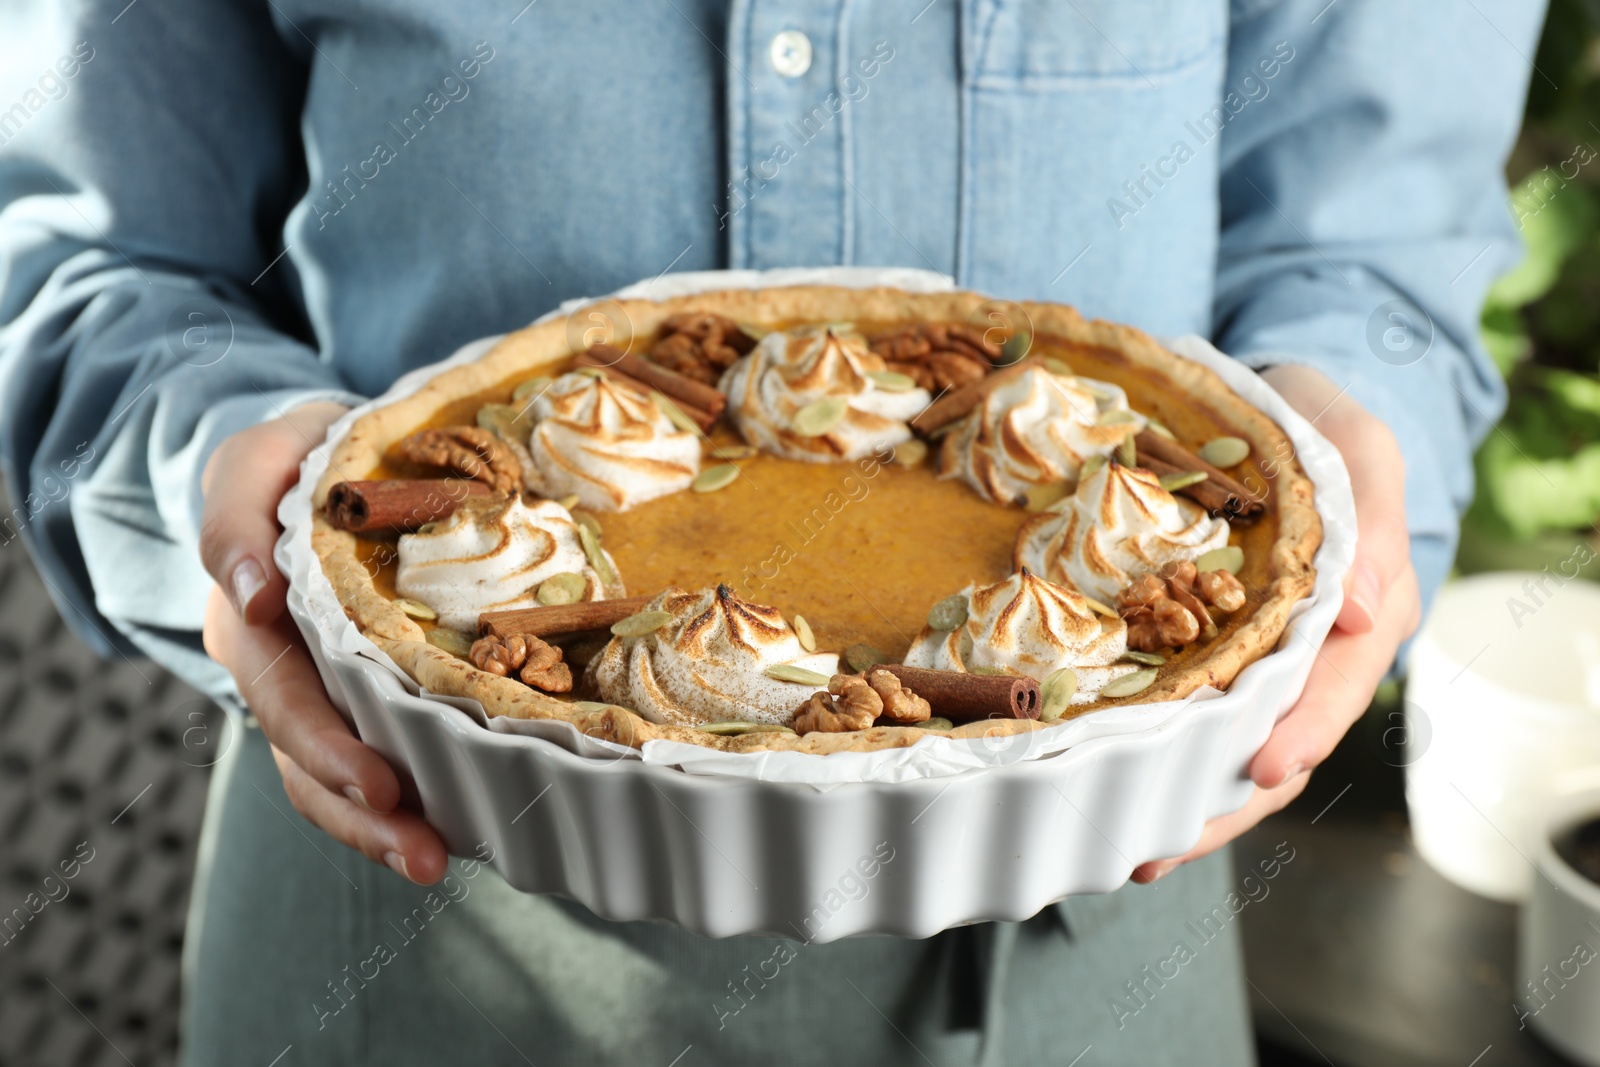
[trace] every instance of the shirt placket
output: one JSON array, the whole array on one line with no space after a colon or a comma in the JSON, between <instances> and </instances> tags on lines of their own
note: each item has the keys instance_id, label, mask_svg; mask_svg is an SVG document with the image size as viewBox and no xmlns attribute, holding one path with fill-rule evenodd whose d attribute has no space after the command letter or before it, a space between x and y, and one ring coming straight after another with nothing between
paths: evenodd
<instances>
[{"instance_id":1,"label":"shirt placket","mask_svg":"<svg viewBox=\"0 0 1600 1067\"><path fill-rule=\"evenodd\" d=\"M723 220L728 232L729 264L738 269L850 262L848 213L843 199L848 129L836 89L836 70L847 27L848 0L811 0L798 3L735 2L729 22L729 160Z\"/></svg>"}]
</instances>

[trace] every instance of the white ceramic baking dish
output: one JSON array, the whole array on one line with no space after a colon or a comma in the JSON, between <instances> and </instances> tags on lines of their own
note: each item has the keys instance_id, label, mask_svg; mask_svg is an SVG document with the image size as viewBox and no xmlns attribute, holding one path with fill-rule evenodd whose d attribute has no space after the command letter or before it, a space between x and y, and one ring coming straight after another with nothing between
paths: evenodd
<instances>
[{"instance_id":1,"label":"white ceramic baking dish","mask_svg":"<svg viewBox=\"0 0 1600 1067\"><path fill-rule=\"evenodd\" d=\"M289 608L309 642L330 694L363 739L414 781L424 814L458 855L492 852L492 865L517 889L568 896L609 920L666 920L707 936L770 934L821 943L868 932L921 938L966 921L1022 919L1069 895L1115 890L1141 862L1181 854L1196 842L1206 819L1237 810L1252 793L1245 769L1276 721L1295 701L1341 603L1341 584L1354 550L1355 522L1348 477L1334 449L1251 372L1194 337L1171 342L1174 350L1212 366L1230 386L1281 423L1313 481L1325 530L1314 592L1297 606L1277 651L1242 671L1226 694L1210 691L1187 700L1091 713L1052 730L963 742L935 736L895 753L687 758L680 745L636 752L581 737L567 723L488 722L475 702L423 692L346 620L309 546L310 490L327 466L323 449L306 460L300 485L284 498L277 561L291 581ZM819 270L672 275L617 295L656 298L715 288L812 283L950 288L950 279L921 271ZM437 366L408 374L371 407L412 392L439 370ZM476 358L492 339L457 352L450 363ZM331 428L336 440L365 407Z\"/></svg>"}]
</instances>

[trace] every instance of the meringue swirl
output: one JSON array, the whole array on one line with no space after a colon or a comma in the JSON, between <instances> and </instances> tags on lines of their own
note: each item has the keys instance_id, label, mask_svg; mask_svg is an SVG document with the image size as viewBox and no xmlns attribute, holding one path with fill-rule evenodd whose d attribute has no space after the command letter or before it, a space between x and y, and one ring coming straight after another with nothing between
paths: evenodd
<instances>
[{"instance_id":1,"label":"meringue swirl","mask_svg":"<svg viewBox=\"0 0 1600 1067\"><path fill-rule=\"evenodd\" d=\"M433 608L443 626L476 634L480 613L538 606L537 587L546 579L566 571L582 575L587 583L581 600L605 600L608 592L589 563L580 542L577 526L568 510L552 500L525 505L519 497L493 496L468 499L432 530L399 537L396 591ZM613 596L622 594L620 587L608 591Z\"/></svg>"},{"instance_id":2,"label":"meringue swirl","mask_svg":"<svg viewBox=\"0 0 1600 1067\"><path fill-rule=\"evenodd\" d=\"M1079 682L1071 704L1086 704L1095 700L1101 688L1117 677L1139 669L1134 664L1116 662L1127 652L1125 623L1096 614L1080 596L1025 569L989 586L969 585L959 594L967 599L968 620L952 632L940 632L924 627L904 659L908 666L968 672L975 668L1001 669L1042 681L1059 668L1072 668Z\"/></svg>"},{"instance_id":3,"label":"meringue swirl","mask_svg":"<svg viewBox=\"0 0 1600 1067\"><path fill-rule=\"evenodd\" d=\"M943 477L960 477L993 502L1011 503L1033 486L1074 482L1084 461L1094 455L1110 456L1129 434L1143 430L1148 420L1131 410L1124 390L1110 383L1056 374L1043 367L1033 367L992 390L956 430L947 436L940 452L940 472ZM1122 421L1103 423L1108 417Z\"/></svg>"},{"instance_id":4,"label":"meringue swirl","mask_svg":"<svg viewBox=\"0 0 1600 1067\"><path fill-rule=\"evenodd\" d=\"M557 498L576 493L581 503L594 510L619 511L687 487L698 472L701 445L695 434L678 429L647 395L599 376L570 372L557 378L533 403L531 409L535 422L529 446L543 495Z\"/></svg>"},{"instance_id":5,"label":"meringue swirl","mask_svg":"<svg viewBox=\"0 0 1600 1067\"><path fill-rule=\"evenodd\" d=\"M1201 507L1162 488L1156 474L1140 468L1127 468L1113 461L1080 482L1074 494L1047 511L1025 522L1019 532L1014 555L1015 564L1109 604L1131 580L1146 572L1158 572L1172 563L1191 560L1228 543L1228 522L1210 517Z\"/></svg>"},{"instance_id":6,"label":"meringue swirl","mask_svg":"<svg viewBox=\"0 0 1600 1067\"><path fill-rule=\"evenodd\" d=\"M603 700L629 707L653 722L692 726L707 722L744 721L789 726L799 705L823 688L776 680L762 673L773 665L788 664L831 677L839 667L836 653L807 653L777 608L749 604L724 586L696 591L670 588L652 600L647 609L669 612L673 620L644 637L614 637L588 666L590 680Z\"/></svg>"},{"instance_id":7,"label":"meringue swirl","mask_svg":"<svg viewBox=\"0 0 1600 1067\"><path fill-rule=\"evenodd\" d=\"M858 459L882 447L891 447L911 439L909 420L930 403L930 393L918 387L896 392L883 388L868 375L886 370L882 357L870 351L862 337L839 327L808 327L768 334L752 352L738 360L723 376L719 386L729 399L728 415L747 442L765 452L796 460L827 462ZM826 431L812 437L796 431L795 416L807 406L834 397L847 404L843 417Z\"/></svg>"}]
</instances>

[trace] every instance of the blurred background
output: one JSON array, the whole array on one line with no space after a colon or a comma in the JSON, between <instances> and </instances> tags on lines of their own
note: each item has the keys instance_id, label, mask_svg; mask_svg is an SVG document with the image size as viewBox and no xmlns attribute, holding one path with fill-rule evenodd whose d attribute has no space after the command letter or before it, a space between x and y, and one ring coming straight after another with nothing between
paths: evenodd
<instances>
[{"instance_id":1,"label":"blurred background","mask_svg":"<svg viewBox=\"0 0 1600 1067\"><path fill-rule=\"evenodd\" d=\"M8 912L63 861L91 855L67 889L13 935L0 933L0 1066L174 1063L184 917L209 772L228 729L214 707L148 662L99 661L68 632L17 539L0 547L0 902ZM1285 841L1296 853L1266 894L1241 914L1262 1064L1471 1065L1567 1063L1521 1026L1514 1004L1517 907L1460 888L1418 857L1407 816L1404 770L1427 750L1426 722L1406 713L1402 686L1392 681L1296 803L1242 840L1235 854L1241 876ZM1508 167L1514 211L1528 248L1525 262L1495 285L1483 316L1483 335L1510 386L1511 407L1477 454L1478 491L1461 533L1460 573L1575 567L1592 580L1600 571L1600 0L1554 0L1538 52L1524 131Z\"/></svg>"}]
</instances>

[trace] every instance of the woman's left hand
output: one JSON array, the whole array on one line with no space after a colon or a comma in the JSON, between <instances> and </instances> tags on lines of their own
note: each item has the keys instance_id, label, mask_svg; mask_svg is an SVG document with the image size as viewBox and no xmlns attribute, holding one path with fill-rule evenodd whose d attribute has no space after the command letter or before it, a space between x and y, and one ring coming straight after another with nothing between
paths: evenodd
<instances>
[{"instance_id":1,"label":"woman's left hand","mask_svg":"<svg viewBox=\"0 0 1600 1067\"><path fill-rule=\"evenodd\" d=\"M1312 769L1325 760L1352 725L1360 718L1393 662L1399 647L1420 622L1420 593L1410 559L1404 500L1404 459L1390 430L1319 371L1299 366L1280 366L1265 371L1264 378L1338 448L1350 473L1359 529L1355 561L1344 583L1345 601L1333 629L1318 654L1300 699L1274 729L1249 766L1256 789L1240 811L1208 821L1197 845L1182 857L1147 862L1134 869L1132 880L1143 884L1155 881L1179 865L1211 853L1288 804L1306 787Z\"/></svg>"}]
</instances>

